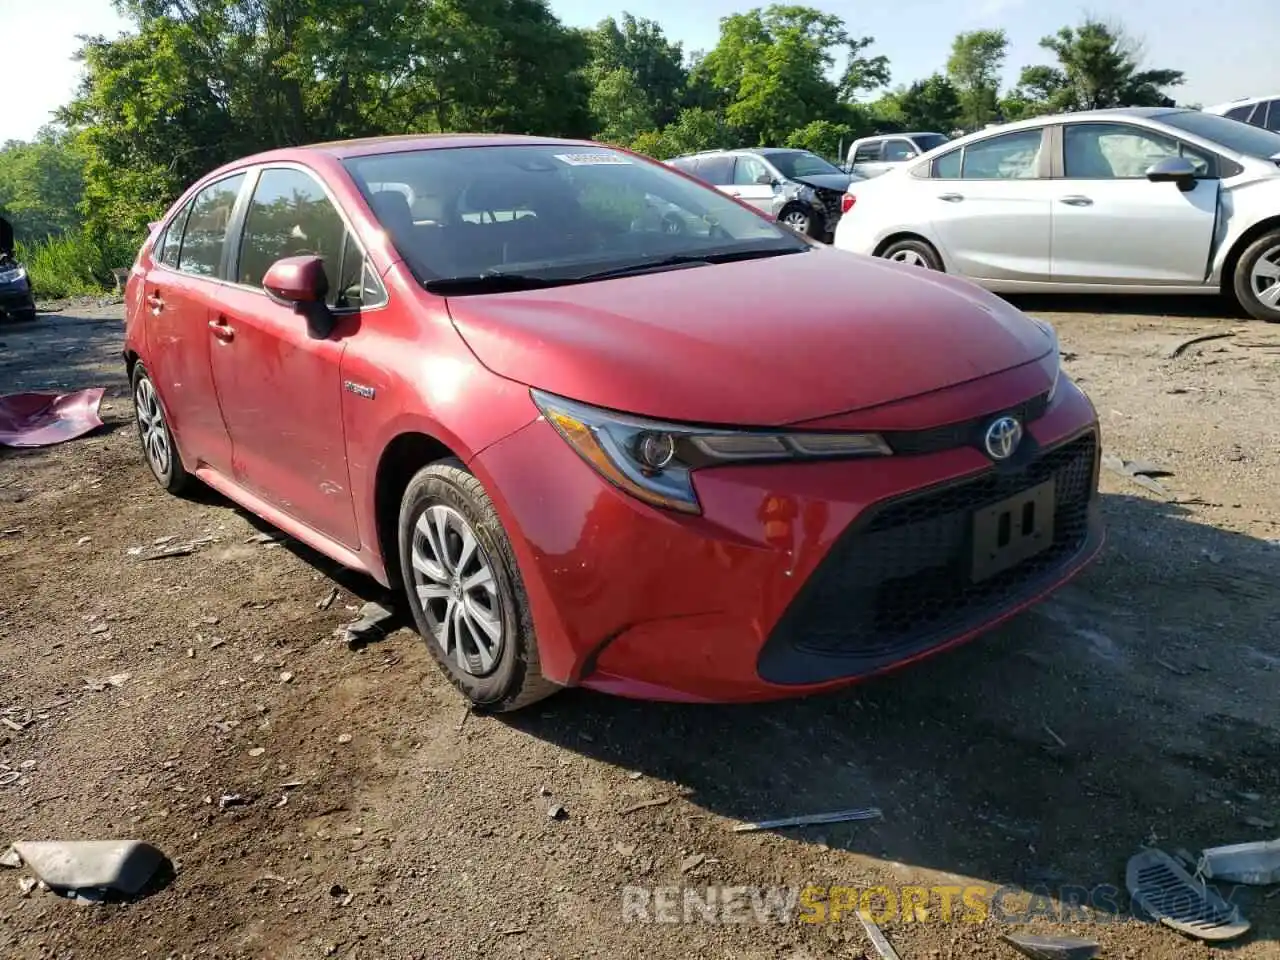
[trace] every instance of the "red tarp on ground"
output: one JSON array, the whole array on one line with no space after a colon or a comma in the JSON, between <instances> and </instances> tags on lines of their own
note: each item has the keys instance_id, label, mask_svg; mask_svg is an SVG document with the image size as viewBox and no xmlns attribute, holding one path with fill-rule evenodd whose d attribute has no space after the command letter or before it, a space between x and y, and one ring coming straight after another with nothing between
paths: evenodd
<instances>
[{"instance_id":1,"label":"red tarp on ground","mask_svg":"<svg viewBox=\"0 0 1280 960\"><path fill-rule=\"evenodd\" d=\"M0 445L28 448L52 445L82 436L102 426L98 411L105 388L92 388L65 394L21 393L0 397Z\"/></svg>"}]
</instances>

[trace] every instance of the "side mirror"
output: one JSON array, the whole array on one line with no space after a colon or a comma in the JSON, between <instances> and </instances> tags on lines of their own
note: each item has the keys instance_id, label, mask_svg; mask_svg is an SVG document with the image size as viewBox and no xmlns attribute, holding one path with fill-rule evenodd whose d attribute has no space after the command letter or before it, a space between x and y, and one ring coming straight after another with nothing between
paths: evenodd
<instances>
[{"instance_id":1,"label":"side mirror","mask_svg":"<svg viewBox=\"0 0 1280 960\"><path fill-rule=\"evenodd\" d=\"M284 305L292 305L295 311L306 318L310 335L321 340L330 334L334 325L334 319L325 301L329 291L329 283L322 258L311 255L284 258L275 262L267 271L263 279L263 287L270 298Z\"/></svg>"},{"instance_id":2,"label":"side mirror","mask_svg":"<svg viewBox=\"0 0 1280 960\"><path fill-rule=\"evenodd\" d=\"M1153 183L1171 182L1176 184L1180 190L1186 192L1194 189L1196 181L1196 171L1194 165L1184 157L1178 156L1172 156L1159 160L1146 170L1146 178Z\"/></svg>"},{"instance_id":3,"label":"side mirror","mask_svg":"<svg viewBox=\"0 0 1280 960\"><path fill-rule=\"evenodd\" d=\"M758 185L765 185L774 186L775 181L772 175L765 173L767 174L762 174L756 179L755 183Z\"/></svg>"}]
</instances>

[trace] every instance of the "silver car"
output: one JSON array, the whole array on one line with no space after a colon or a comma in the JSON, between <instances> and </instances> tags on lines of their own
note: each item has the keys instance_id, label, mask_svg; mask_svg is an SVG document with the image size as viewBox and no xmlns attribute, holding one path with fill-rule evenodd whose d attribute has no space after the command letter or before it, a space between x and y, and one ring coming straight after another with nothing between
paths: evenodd
<instances>
[{"instance_id":1,"label":"silver car","mask_svg":"<svg viewBox=\"0 0 1280 960\"><path fill-rule=\"evenodd\" d=\"M1256 318L1280 323L1280 134L1202 111L1172 108L1131 108L1075 113L1005 125L955 140L890 173L852 186L834 241L837 248L962 275L999 292L1228 293Z\"/></svg>"},{"instance_id":2,"label":"silver car","mask_svg":"<svg viewBox=\"0 0 1280 960\"><path fill-rule=\"evenodd\" d=\"M762 210L793 229L808 236L829 241L841 214L841 203L849 185L860 178L843 172L833 164L806 150L783 148L755 148L751 149L708 151L667 160L669 165L715 186L724 192Z\"/></svg>"},{"instance_id":3,"label":"silver car","mask_svg":"<svg viewBox=\"0 0 1280 960\"><path fill-rule=\"evenodd\" d=\"M854 141L848 149L846 166L853 173L865 179L876 177L947 142L950 138L938 132L909 132L896 134L887 134L864 138Z\"/></svg>"}]
</instances>

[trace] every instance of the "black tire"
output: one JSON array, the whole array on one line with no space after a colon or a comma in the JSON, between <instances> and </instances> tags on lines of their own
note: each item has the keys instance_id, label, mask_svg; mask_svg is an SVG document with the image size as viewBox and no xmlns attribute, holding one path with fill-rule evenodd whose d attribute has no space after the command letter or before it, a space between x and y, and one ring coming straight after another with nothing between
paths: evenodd
<instances>
[{"instance_id":1,"label":"black tire","mask_svg":"<svg viewBox=\"0 0 1280 960\"><path fill-rule=\"evenodd\" d=\"M153 475L162 487L170 494L177 495L189 488L193 479L184 467L159 396L144 365L139 361L134 367L131 379L132 393L135 406L135 420L144 457ZM158 453L156 429L162 439L167 456L162 458ZM155 400L152 406L146 398L147 392ZM149 408L152 412L144 417L144 411Z\"/></svg>"},{"instance_id":2,"label":"black tire","mask_svg":"<svg viewBox=\"0 0 1280 960\"><path fill-rule=\"evenodd\" d=\"M560 690L559 686L543 678L527 595L511 545L492 502L478 479L453 458L428 465L414 475L403 494L398 522L399 558L407 601L419 633L444 674L478 711L507 712L523 708ZM454 578L453 596L423 600L418 586L434 585L432 579L414 570L414 550L434 552L434 546L418 529L419 519L434 520L427 510L439 507L449 523L456 517L465 523L476 542L478 559L493 575L495 609L488 607L503 632L491 665L482 666L473 619L467 620L467 632L453 634L453 649L447 653L434 631L458 604L458 584L467 573L444 570ZM451 545L445 548L448 553L462 541L458 529L448 526L445 536ZM457 662L459 648L470 665L464 670Z\"/></svg>"},{"instance_id":3,"label":"black tire","mask_svg":"<svg viewBox=\"0 0 1280 960\"><path fill-rule=\"evenodd\" d=\"M1280 274L1273 279L1261 275L1255 277L1255 270L1264 262L1280 270L1280 230L1273 230L1257 238L1243 251L1236 264L1233 278L1233 292L1241 307L1251 316L1261 321L1276 323L1280 322L1280 298L1272 306L1264 299L1267 295L1280 296ZM1270 285L1264 285L1268 279L1272 279Z\"/></svg>"},{"instance_id":4,"label":"black tire","mask_svg":"<svg viewBox=\"0 0 1280 960\"><path fill-rule=\"evenodd\" d=\"M902 239L891 244L880 253L881 258L943 272L943 265L937 251L925 240L916 238L914 239Z\"/></svg>"},{"instance_id":5,"label":"black tire","mask_svg":"<svg viewBox=\"0 0 1280 960\"><path fill-rule=\"evenodd\" d=\"M13 321L21 323L31 323L36 321L37 317L37 313L36 308L32 307L14 311L13 316Z\"/></svg>"},{"instance_id":6,"label":"black tire","mask_svg":"<svg viewBox=\"0 0 1280 960\"><path fill-rule=\"evenodd\" d=\"M797 232L814 239L818 239L822 226L813 211L799 204L792 204L786 206L780 211L777 217L778 222ZM798 222L788 222L789 218L796 220L803 217L803 226Z\"/></svg>"}]
</instances>

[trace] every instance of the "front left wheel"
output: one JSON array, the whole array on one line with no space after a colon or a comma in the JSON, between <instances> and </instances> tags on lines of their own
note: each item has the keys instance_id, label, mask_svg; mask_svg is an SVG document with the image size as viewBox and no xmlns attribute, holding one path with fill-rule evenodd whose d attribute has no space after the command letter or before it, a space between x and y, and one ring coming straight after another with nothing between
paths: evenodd
<instances>
[{"instance_id":1,"label":"front left wheel","mask_svg":"<svg viewBox=\"0 0 1280 960\"><path fill-rule=\"evenodd\" d=\"M400 563L408 603L419 632L443 673L477 708L497 712L514 711L552 694L560 688L543 677L527 597L511 545L492 502L477 478L452 458L423 467L410 481L402 498L398 532Z\"/></svg>"},{"instance_id":2,"label":"front left wheel","mask_svg":"<svg viewBox=\"0 0 1280 960\"><path fill-rule=\"evenodd\" d=\"M1241 305L1253 318L1267 322L1280 322L1280 229L1266 233L1258 238L1245 249L1237 262L1233 282L1235 296Z\"/></svg>"},{"instance_id":3,"label":"front left wheel","mask_svg":"<svg viewBox=\"0 0 1280 960\"><path fill-rule=\"evenodd\" d=\"M139 361L133 369L132 384L136 423L143 451L153 475L167 492L177 495L190 485L191 478L182 463L159 396L145 366Z\"/></svg>"}]
</instances>

